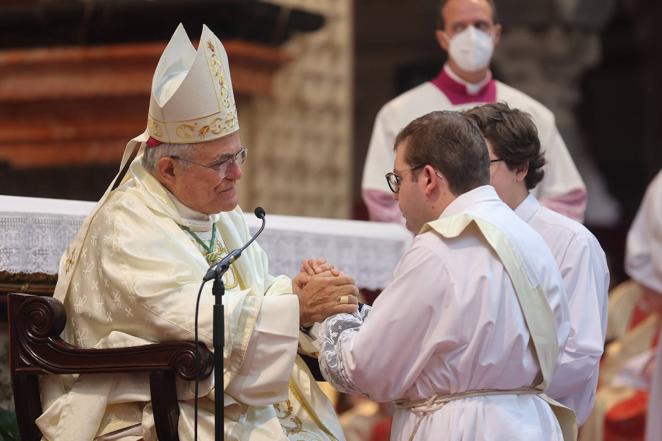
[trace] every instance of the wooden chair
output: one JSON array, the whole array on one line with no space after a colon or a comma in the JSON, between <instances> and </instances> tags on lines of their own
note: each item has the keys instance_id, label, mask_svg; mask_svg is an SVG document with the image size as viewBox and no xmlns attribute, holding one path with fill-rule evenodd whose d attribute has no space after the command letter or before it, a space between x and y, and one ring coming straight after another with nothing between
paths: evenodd
<instances>
[{"instance_id":1,"label":"wooden chair","mask_svg":"<svg viewBox=\"0 0 662 441\"><path fill-rule=\"evenodd\" d=\"M38 375L57 374L114 373L149 372L153 411L158 439L162 441L178 441L178 427L179 411L176 392L176 375L185 380L203 379L211 374L213 367L213 357L209 350L200 342L197 347L200 363L199 370L195 365L196 345L192 342L178 341L123 348L103 349L82 349L65 342L59 337L66 323L66 315L63 305L54 298L20 294L8 294L8 315L10 342L10 368L16 412L22 441L38 441L42 436L34 421L42 414Z\"/></svg>"},{"instance_id":2,"label":"wooden chair","mask_svg":"<svg viewBox=\"0 0 662 441\"><path fill-rule=\"evenodd\" d=\"M579 441L617 441L622 440L635 441L643 439L647 411L648 391L620 384L613 384L613 381L629 361L638 356L652 347L662 325L662 318L658 314L643 310L640 306L643 293L639 285L630 279L612 289L609 294L608 311L607 344L601 361L599 383L592 412L588 419L580 429Z\"/></svg>"}]
</instances>

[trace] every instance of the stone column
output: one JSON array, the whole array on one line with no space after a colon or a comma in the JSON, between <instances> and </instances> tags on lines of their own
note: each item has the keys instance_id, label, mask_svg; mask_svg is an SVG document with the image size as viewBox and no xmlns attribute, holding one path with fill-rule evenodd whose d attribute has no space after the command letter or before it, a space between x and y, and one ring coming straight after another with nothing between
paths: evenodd
<instances>
[{"instance_id":1,"label":"stone column","mask_svg":"<svg viewBox=\"0 0 662 441\"><path fill-rule=\"evenodd\" d=\"M580 86L581 75L599 63L601 56L600 32L613 12L614 0L530 0L524 9L518 0L503 0L498 3L500 19L504 28L500 44L496 51L494 59L495 70L505 82L521 90L544 104L555 114L557 125L584 180L588 191L588 203L586 217L586 224L606 226L613 225L618 221L619 211L618 203L609 194L603 179L591 158L586 155L582 142L582 135L574 112L581 99Z\"/></svg>"},{"instance_id":2,"label":"stone column","mask_svg":"<svg viewBox=\"0 0 662 441\"><path fill-rule=\"evenodd\" d=\"M644 122L644 146L643 157L645 162L646 182L650 181L662 167L662 86L659 81L662 76L662 30L660 23L662 19L662 3L658 0L628 0L624 2L626 10L632 15L635 21L636 38L641 48L644 61L644 89L647 91L643 105L645 109L646 120Z\"/></svg>"},{"instance_id":3,"label":"stone column","mask_svg":"<svg viewBox=\"0 0 662 441\"><path fill-rule=\"evenodd\" d=\"M283 47L293 60L276 75L272 97L255 98L252 102L251 159L250 176L246 176L252 201L273 213L342 218L349 217L351 211L352 151L352 47L352 0L277 0L278 5L305 9L325 15L326 22L322 29L314 33L296 36Z\"/></svg>"}]
</instances>

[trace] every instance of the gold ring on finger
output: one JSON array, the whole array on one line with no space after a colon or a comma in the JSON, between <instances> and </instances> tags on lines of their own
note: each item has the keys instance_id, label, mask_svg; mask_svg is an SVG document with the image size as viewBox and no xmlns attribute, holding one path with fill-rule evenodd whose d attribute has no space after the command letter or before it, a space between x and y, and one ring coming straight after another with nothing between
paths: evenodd
<instances>
[{"instance_id":1,"label":"gold ring on finger","mask_svg":"<svg viewBox=\"0 0 662 441\"><path fill-rule=\"evenodd\" d=\"M349 304L349 296L347 295L343 295L338 298L340 304Z\"/></svg>"}]
</instances>

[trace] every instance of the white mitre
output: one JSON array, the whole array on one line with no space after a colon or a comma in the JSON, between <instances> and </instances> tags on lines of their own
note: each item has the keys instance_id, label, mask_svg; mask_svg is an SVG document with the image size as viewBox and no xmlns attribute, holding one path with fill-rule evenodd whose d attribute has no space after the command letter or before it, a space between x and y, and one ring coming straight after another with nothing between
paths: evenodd
<instances>
[{"instance_id":1,"label":"white mitre","mask_svg":"<svg viewBox=\"0 0 662 441\"><path fill-rule=\"evenodd\" d=\"M152 83L147 129L148 135L161 142L178 144L203 142L226 136L239 130L236 106L234 99L227 54L220 40L204 24L197 52L190 41L181 23L165 49L156 68Z\"/></svg>"},{"instance_id":2,"label":"white mitre","mask_svg":"<svg viewBox=\"0 0 662 441\"><path fill-rule=\"evenodd\" d=\"M58 282L53 296L63 301L66 295L73 271L79 257L82 245L92 221L111 193L117 186L128 181L132 174L126 173L131 164L140 164L142 155L146 146L154 147L160 143L195 143L213 140L237 132L239 127L226 51L218 38L204 25L197 51L193 46L184 29L180 23L162 54L153 76L147 130L128 142L123 155L119 172L94 209L85 220L78 233L61 260Z\"/></svg>"}]
</instances>

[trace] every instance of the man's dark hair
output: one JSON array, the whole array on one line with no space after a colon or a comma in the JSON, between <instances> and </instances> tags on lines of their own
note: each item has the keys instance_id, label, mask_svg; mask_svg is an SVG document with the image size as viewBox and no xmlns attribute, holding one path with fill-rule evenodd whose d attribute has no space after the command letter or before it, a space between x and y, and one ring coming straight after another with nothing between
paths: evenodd
<instances>
[{"instance_id":1,"label":"man's dark hair","mask_svg":"<svg viewBox=\"0 0 662 441\"><path fill-rule=\"evenodd\" d=\"M469 118L460 112L446 111L435 111L414 120L399 132L395 140L395 149L405 141L407 146L405 157L405 162L413 167L423 166L429 164L443 174L449 184L450 191L455 195L459 195L480 186L489 184L489 155L485 141L477 125ZM412 174L414 180L419 170L415 170Z\"/></svg>"},{"instance_id":2,"label":"man's dark hair","mask_svg":"<svg viewBox=\"0 0 662 441\"><path fill-rule=\"evenodd\" d=\"M436 15L436 28L439 30L445 30L445 21L443 15L443 9L447 3L452 0L438 0L437 4ZM494 25L499 23L497 11L496 6L494 0L486 0L490 6L492 11L492 19Z\"/></svg>"},{"instance_id":3,"label":"man's dark hair","mask_svg":"<svg viewBox=\"0 0 662 441\"><path fill-rule=\"evenodd\" d=\"M496 157L503 160L510 170L515 170L520 167L528 165L528 172L525 181L528 190L533 189L542 179L544 175L542 168L545 163L544 156L541 152L540 142L537 129L529 114L517 109L511 109L506 103L495 103L480 106L469 109L465 113L475 121L485 137L489 142Z\"/></svg>"}]
</instances>

